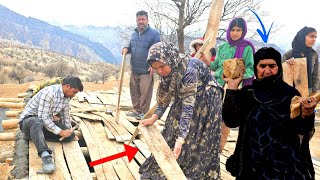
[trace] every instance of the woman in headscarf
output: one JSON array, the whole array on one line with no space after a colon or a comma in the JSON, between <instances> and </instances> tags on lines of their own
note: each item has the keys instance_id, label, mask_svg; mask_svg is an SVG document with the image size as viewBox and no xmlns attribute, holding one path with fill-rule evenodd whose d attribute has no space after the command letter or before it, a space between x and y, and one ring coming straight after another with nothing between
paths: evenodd
<instances>
[{"instance_id":1,"label":"woman in headscarf","mask_svg":"<svg viewBox=\"0 0 320 180\"><path fill-rule=\"evenodd\" d=\"M244 39L247 32L247 28L246 21L242 18L234 18L230 23L227 32L227 42L223 43L222 45L218 47L217 54L214 62L203 61L208 65L212 71L215 71L215 77L220 85L223 86L225 85L225 81L223 79L223 64L225 60L229 59L238 58L243 58L246 69L243 79L242 86L251 85L254 78L253 65L253 55L255 51L253 44L249 41ZM221 146L220 150L222 151L227 141L228 136L230 131L230 129L225 126L224 121L222 124Z\"/></svg>"},{"instance_id":2,"label":"woman in headscarf","mask_svg":"<svg viewBox=\"0 0 320 180\"><path fill-rule=\"evenodd\" d=\"M313 93L317 92L318 88L318 56L317 52L311 47L316 43L317 32L314 28L305 26L304 28L303 28L297 33L292 42L292 49L285 53L282 60L285 61L290 64L294 64L295 59L293 58L301 58L306 57L307 61L307 67L308 83L309 93Z\"/></svg>"},{"instance_id":3,"label":"woman in headscarf","mask_svg":"<svg viewBox=\"0 0 320 180\"><path fill-rule=\"evenodd\" d=\"M184 57L180 57L177 49L173 44L169 43L159 42L150 47L147 63L160 75L160 82L157 92L157 99L158 107L150 119L141 120L140 125L145 126L152 124L161 117L170 103L173 102L165 123L165 127L162 134L167 143L172 150L177 161L185 175L189 179L220 179L220 173L219 149L220 139L221 115L223 89L215 80L211 74L207 66L201 61L188 55ZM143 178L158 179L165 179L164 175L158 165L152 154L141 166L139 171Z\"/></svg>"},{"instance_id":4,"label":"woman in headscarf","mask_svg":"<svg viewBox=\"0 0 320 180\"><path fill-rule=\"evenodd\" d=\"M232 128L239 127L239 134L234 154L227 160L226 168L231 174L239 179L314 179L315 174L311 158L309 147L309 141L312 137L314 130L315 115L313 111L317 103L315 98L302 98L300 102L301 110L301 114L294 119L290 119L290 109L291 99L295 96L300 96L299 92L293 87L285 83L282 79L282 73L281 54L273 48L269 47L258 50L254 55L254 72L257 79L250 85L239 90L238 86L242 79L242 77L235 79L224 78L228 85L223 106L222 115L227 126Z\"/></svg>"}]
</instances>

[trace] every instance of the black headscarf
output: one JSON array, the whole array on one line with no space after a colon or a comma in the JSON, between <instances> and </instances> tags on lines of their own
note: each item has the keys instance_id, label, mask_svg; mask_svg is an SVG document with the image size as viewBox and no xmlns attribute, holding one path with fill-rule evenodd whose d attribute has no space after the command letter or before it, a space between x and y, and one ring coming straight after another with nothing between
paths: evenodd
<instances>
[{"instance_id":1,"label":"black headscarf","mask_svg":"<svg viewBox=\"0 0 320 180\"><path fill-rule=\"evenodd\" d=\"M303 28L297 33L292 42L292 49L293 47L292 53L293 51L292 56L295 58L299 58L306 57L307 59L307 63L308 81L308 87L311 88L312 88L312 72L311 74L312 68L312 59L313 51L312 47L307 47L305 42L306 38L307 35L312 32L316 32L316 30L314 28L305 26L304 28Z\"/></svg>"},{"instance_id":2,"label":"black headscarf","mask_svg":"<svg viewBox=\"0 0 320 180\"><path fill-rule=\"evenodd\" d=\"M257 78L257 66L260 61L260 60L269 59L274 59L278 67L278 71L276 75L274 75L260 79L255 79L253 83L253 87L255 95L260 101L265 102L269 101L269 100L275 98L273 97L280 93L279 92L278 85L282 83L283 83L283 72L281 60L281 55L278 51L271 47L264 47L260 49L254 54L254 73Z\"/></svg>"}]
</instances>

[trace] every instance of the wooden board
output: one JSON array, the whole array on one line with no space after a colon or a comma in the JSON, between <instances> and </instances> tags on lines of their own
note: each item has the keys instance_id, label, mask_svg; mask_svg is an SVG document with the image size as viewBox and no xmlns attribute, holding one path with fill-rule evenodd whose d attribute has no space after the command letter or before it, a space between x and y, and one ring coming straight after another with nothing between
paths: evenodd
<instances>
[{"instance_id":1,"label":"wooden board","mask_svg":"<svg viewBox=\"0 0 320 180\"><path fill-rule=\"evenodd\" d=\"M104 150L106 155L105 157L113 155L118 153L117 148L113 145L112 141L106 138L106 134L103 127L101 123L95 122L90 122L92 129L94 132L91 131L92 136L94 133L95 135L95 139L99 140L102 143L99 143L100 147L98 147ZM115 159L115 160L108 162L107 162L103 164L108 164L113 167L120 179L134 179L134 178L130 171L125 164L122 159ZM91 128L88 125L89 129Z\"/></svg>"},{"instance_id":2,"label":"wooden board","mask_svg":"<svg viewBox=\"0 0 320 180\"><path fill-rule=\"evenodd\" d=\"M95 127L92 126L91 122L86 121L82 121L84 122L86 126L88 131L89 131L92 138L91 143L92 144L95 146L95 153L94 157L92 157L91 156L92 154L90 151L94 149L88 147L89 149L89 153L91 158L91 162L99 159L104 158L108 156L108 154L105 150L102 143L100 138L96 131ZM103 171L104 172L96 172L97 177L98 176L102 176L104 173L105 179L118 179L117 174L110 163L104 163L99 165L94 166L94 168L102 167ZM107 139L105 132L104 134L104 138ZM101 122L96 122L99 123Z\"/></svg>"},{"instance_id":3,"label":"wooden board","mask_svg":"<svg viewBox=\"0 0 320 180\"><path fill-rule=\"evenodd\" d=\"M62 143L63 147L64 154L66 154L66 156L65 157L73 180L81 180L85 179L90 180L92 179L89 169L89 168L81 150L78 142L76 141L70 141L72 142L68 142Z\"/></svg>"},{"instance_id":4,"label":"wooden board","mask_svg":"<svg viewBox=\"0 0 320 180\"><path fill-rule=\"evenodd\" d=\"M290 85L295 87L300 93L302 97L307 97L309 94L308 86L308 82L307 67L306 58L295 58L294 64L292 65L291 65L287 63L286 62L282 63L283 71L283 78L286 83Z\"/></svg>"},{"instance_id":5,"label":"wooden board","mask_svg":"<svg viewBox=\"0 0 320 180\"><path fill-rule=\"evenodd\" d=\"M145 127L138 126L138 127L145 139L149 147L159 166L166 177L166 178L170 180L174 180L178 179L181 180L186 179L186 178L183 172L174 157L172 151L169 147L160 133L153 124L149 126Z\"/></svg>"},{"instance_id":6,"label":"wooden board","mask_svg":"<svg viewBox=\"0 0 320 180\"><path fill-rule=\"evenodd\" d=\"M47 142L49 148L53 150L54 154L54 158L56 166L56 171L51 174L39 174L36 172L42 170L42 162L40 157L38 156L36 147L32 141L29 141L29 179L33 180L35 179L39 180L46 179L59 179L63 180L63 179L67 180L71 180L71 177L68 171L67 165L66 164L64 160L64 154L63 156L62 146L60 142Z\"/></svg>"}]
</instances>

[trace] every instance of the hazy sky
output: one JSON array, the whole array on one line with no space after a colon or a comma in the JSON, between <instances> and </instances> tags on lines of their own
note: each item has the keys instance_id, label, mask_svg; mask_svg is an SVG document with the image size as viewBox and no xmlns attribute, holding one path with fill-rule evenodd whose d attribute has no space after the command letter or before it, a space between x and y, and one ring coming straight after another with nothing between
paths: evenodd
<instances>
[{"instance_id":1,"label":"hazy sky","mask_svg":"<svg viewBox=\"0 0 320 180\"><path fill-rule=\"evenodd\" d=\"M0 4L1 4L14 11L25 16L31 16L44 21L57 23L65 25L75 25L114 26L123 24L128 25L135 25L135 14L137 11L142 9L143 0L117 0L113 1L101 0L0 0ZM267 31L269 29L272 22L283 26L277 34L270 34L269 39L269 43L275 43L282 46L286 45L289 49L291 46L291 42L296 33L304 26L310 26L316 28L320 33L320 20L318 19L319 15L320 7L317 5L319 0L265 0L262 4L262 9L270 14L268 17L261 17ZM257 29L257 28L261 29L260 25L252 28ZM255 13L259 15L259 11Z\"/></svg>"}]
</instances>

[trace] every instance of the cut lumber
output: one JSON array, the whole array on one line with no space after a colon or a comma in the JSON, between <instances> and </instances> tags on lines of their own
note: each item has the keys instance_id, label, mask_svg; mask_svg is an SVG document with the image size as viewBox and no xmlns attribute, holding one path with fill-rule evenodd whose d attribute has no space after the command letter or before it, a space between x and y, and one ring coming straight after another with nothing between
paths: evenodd
<instances>
[{"instance_id":1,"label":"cut lumber","mask_svg":"<svg viewBox=\"0 0 320 180\"><path fill-rule=\"evenodd\" d=\"M89 168L85 159L82 153L79 145L77 141L73 141L69 142L66 142L62 143L63 147L63 151L65 155L66 160L68 164L69 169L73 180L79 180L86 179L91 180L92 178L90 174Z\"/></svg>"},{"instance_id":2,"label":"cut lumber","mask_svg":"<svg viewBox=\"0 0 320 180\"><path fill-rule=\"evenodd\" d=\"M0 98L0 102L13 102L18 103L23 101L23 98Z\"/></svg>"},{"instance_id":3,"label":"cut lumber","mask_svg":"<svg viewBox=\"0 0 320 180\"><path fill-rule=\"evenodd\" d=\"M295 58L294 64L293 65L286 63L287 62L282 63L283 71L283 78L286 83L296 88L300 93L302 97L307 97L309 94L308 84L307 67L306 58Z\"/></svg>"},{"instance_id":4,"label":"cut lumber","mask_svg":"<svg viewBox=\"0 0 320 180\"><path fill-rule=\"evenodd\" d=\"M23 98L27 96L29 94L27 93L19 93L18 96L18 98Z\"/></svg>"},{"instance_id":5,"label":"cut lumber","mask_svg":"<svg viewBox=\"0 0 320 180\"><path fill-rule=\"evenodd\" d=\"M24 108L25 104L26 103L21 103L7 102L0 102L0 108L8 108L19 109Z\"/></svg>"},{"instance_id":6,"label":"cut lumber","mask_svg":"<svg viewBox=\"0 0 320 180\"><path fill-rule=\"evenodd\" d=\"M87 121L82 121L79 117L75 116L73 116L74 119L79 122L80 121L79 125L82 132L83 137L86 143L88 151L90 158L92 161L95 160L103 158L104 157L101 157L99 152L97 148L96 142L97 142L92 136L85 122ZM106 178L105 175L104 169L106 169L107 173L109 170L111 174L114 175L115 173L111 166L104 165L102 166L95 166L93 167L95 171L97 180L98 179L101 179Z\"/></svg>"},{"instance_id":7,"label":"cut lumber","mask_svg":"<svg viewBox=\"0 0 320 180\"><path fill-rule=\"evenodd\" d=\"M106 134L104 130L104 128L101 123L97 122L90 122L92 127L91 131L90 131L93 136L95 136L95 139L100 141L102 143L99 143L99 148L103 149L105 153L106 156L105 157L117 154L118 152L117 148L113 145L112 141L106 138ZM119 177L119 179L134 179L133 175L132 174L125 164L122 159L116 159L109 162L107 162L107 164L110 163L113 167ZM124 152L124 147L123 150Z\"/></svg>"},{"instance_id":8,"label":"cut lumber","mask_svg":"<svg viewBox=\"0 0 320 180\"><path fill-rule=\"evenodd\" d=\"M57 142L47 142L49 148L53 151L55 163L56 165L56 170L51 174L40 174L36 172L42 170L42 163L41 159L38 155L37 150L33 142L29 140L29 179L34 180L56 179L67 180L71 180L70 174L69 174L67 166L64 160L63 152L62 151L62 147L61 143Z\"/></svg>"},{"instance_id":9,"label":"cut lumber","mask_svg":"<svg viewBox=\"0 0 320 180\"><path fill-rule=\"evenodd\" d=\"M6 117L18 117L21 112L22 111L6 111L5 113Z\"/></svg>"},{"instance_id":10,"label":"cut lumber","mask_svg":"<svg viewBox=\"0 0 320 180\"><path fill-rule=\"evenodd\" d=\"M102 121L102 118L101 117L90 113L91 114L79 113L69 113L73 116L77 116L81 118L87 119L95 121Z\"/></svg>"},{"instance_id":11,"label":"cut lumber","mask_svg":"<svg viewBox=\"0 0 320 180\"><path fill-rule=\"evenodd\" d=\"M80 92L76 94L76 98L77 97L79 102L84 102L85 100L84 101L85 93L86 92Z\"/></svg>"},{"instance_id":12,"label":"cut lumber","mask_svg":"<svg viewBox=\"0 0 320 180\"><path fill-rule=\"evenodd\" d=\"M8 132L10 133L0 133L0 141L14 141L15 139L15 134L12 132Z\"/></svg>"},{"instance_id":13,"label":"cut lumber","mask_svg":"<svg viewBox=\"0 0 320 180\"><path fill-rule=\"evenodd\" d=\"M11 129L19 127L18 126L19 119L10 119L6 120L2 120L2 126L4 130Z\"/></svg>"},{"instance_id":14,"label":"cut lumber","mask_svg":"<svg viewBox=\"0 0 320 180\"><path fill-rule=\"evenodd\" d=\"M173 155L172 151L167 144L165 140L161 134L156 128L154 124L149 126L145 127L138 126L138 127L146 141L149 148L160 168L166 177L166 178L170 180L173 180L180 179L178 180L187 179Z\"/></svg>"},{"instance_id":15,"label":"cut lumber","mask_svg":"<svg viewBox=\"0 0 320 180\"><path fill-rule=\"evenodd\" d=\"M133 140L134 143L139 150L144 156L144 157L148 158L151 154L149 147L139 139L135 140Z\"/></svg>"}]
</instances>

